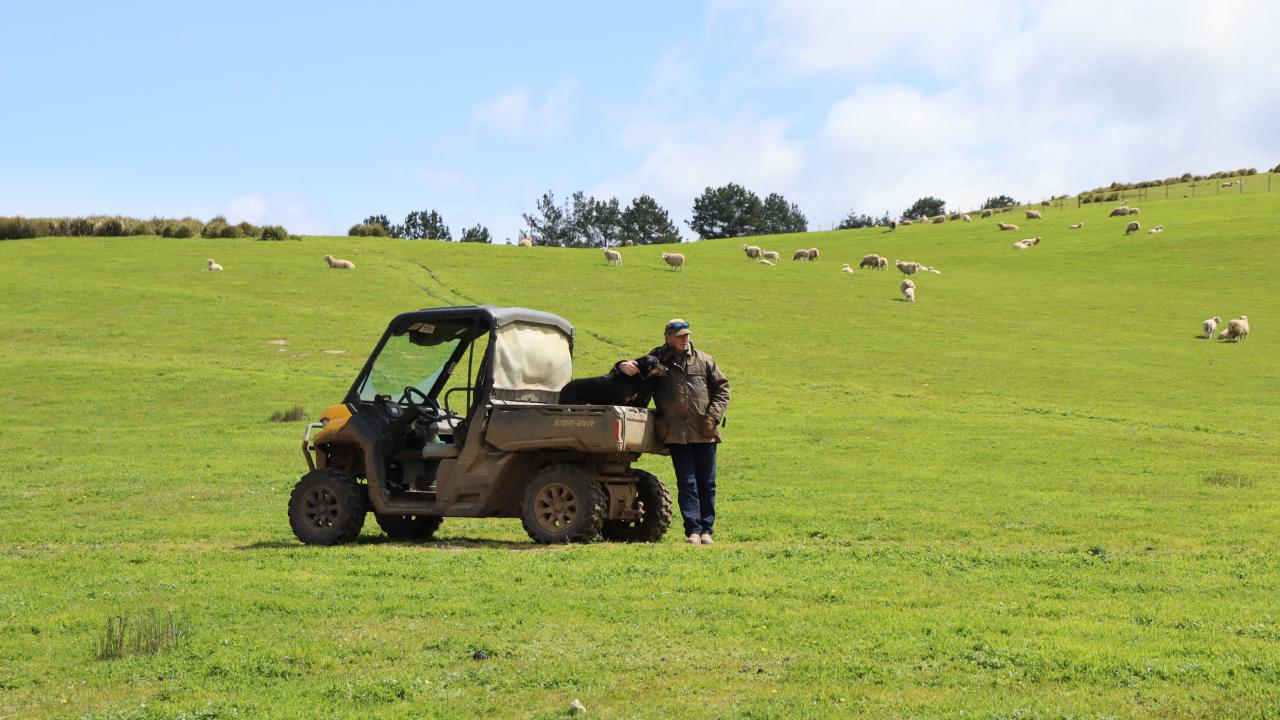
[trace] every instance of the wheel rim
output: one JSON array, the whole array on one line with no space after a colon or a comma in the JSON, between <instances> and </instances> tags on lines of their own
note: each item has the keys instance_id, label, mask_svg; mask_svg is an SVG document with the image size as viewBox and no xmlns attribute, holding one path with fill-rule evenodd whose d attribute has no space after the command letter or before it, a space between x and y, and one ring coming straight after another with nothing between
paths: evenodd
<instances>
[{"instance_id":1,"label":"wheel rim","mask_svg":"<svg viewBox=\"0 0 1280 720\"><path fill-rule=\"evenodd\" d=\"M540 489L534 499L534 516L539 525L547 531L560 532L570 527L578 515L578 505L576 496L571 488L561 483L549 483Z\"/></svg>"},{"instance_id":2,"label":"wheel rim","mask_svg":"<svg viewBox=\"0 0 1280 720\"><path fill-rule=\"evenodd\" d=\"M340 505L337 496L329 488L313 488L303 497L304 516L313 527L325 529L332 528L339 515Z\"/></svg>"}]
</instances>

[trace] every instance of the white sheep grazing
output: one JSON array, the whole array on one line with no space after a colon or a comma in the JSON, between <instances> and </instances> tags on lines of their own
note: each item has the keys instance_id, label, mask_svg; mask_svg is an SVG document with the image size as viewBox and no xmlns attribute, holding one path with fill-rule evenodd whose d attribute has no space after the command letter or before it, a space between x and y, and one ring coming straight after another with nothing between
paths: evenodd
<instances>
[{"instance_id":1,"label":"white sheep grazing","mask_svg":"<svg viewBox=\"0 0 1280 720\"><path fill-rule=\"evenodd\" d=\"M1019 229L1018 225L1009 223L999 222L998 227L1000 231L1006 231L1015 230Z\"/></svg>"},{"instance_id":2,"label":"white sheep grazing","mask_svg":"<svg viewBox=\"0 0 1280 720\"><path fill-rule=\"evenodd\" d=\"M819 249L815 248L810 248L807 250L808 260L811 261L818 261L820 254Z\"/></svg>"},{"instance_id":3,"label":"white sheep grazing","mask_svg":"<svg viewBox=\"0 0 1280 720\"><path fill-rule=\"evenodd\" d=\"M859 264L859 268L869 267L876 270L879 266L880 255L872 253L865 256Z\"/></svg>"},{"instance_id":4,"label":"white sheep grazing","mask_svg":"<svg viewBox=\"0 0 1280 720\"><path fill-rule=\"evenodd\" d=\"M841 272L844 273L853 273L854 271L848 262L842 265Z\"/></svg>"},{"instance_id":5,"label":"white sheep grazing","mask_svg":"<svg viewBox=\"0 0 1280 720\"><path fill-rule=\"evenodd\" d=\"M898 224L896 220L891 220L889 224L890 232L895 231Z\"/></svg>"},{"instance_id":6,"label":"white sheep grazing","mask_svg":"<svg viewBox=\"0 0 1280 720\"><path fill-rule=\"evenodd\" d=\"M1026 249L1030 246L1025 239L1017 242L1013 244L1012 249L1019 250Z\"/></svg>"},{"instance_id":7,"label":"white sheep grazing","mask_svg":"<svg viewBox=\"0 0 1280 720\"><path fill-rule=\"evenodd\" d=\"M1139 214L1140 210L1140 208L1129 208L1127 214L1130 215L1135 215Z\"/></svg>"},{"instance_id":8,"label":"white sheep grazing","mask_svg":"<svg viewBox=\"0 0 1280 720\"><path fill-rule=\"evenodd\" d=\"M972 220L969 214L965 214L961 216L961 220L966 223L970 223L973 221Z\"/></svg>"},{"instance_id":9,"label":"white sheep grazing","mask_svg":"<svg viewBox=\"0 0 1280 720\"><path fill-rule=\"evenodd\" d=\"M1211 318L1203 321L1202 326L1204 333L1205 339L1212 339L1217 327L1222 321L1221 317L1216 315Z\"/></svg>"},{"instance_id":10,"label":"white sheep grazing","mask_svg":"<svg viewBox=\"0 0 1280 720\"><path fill-rule=\"evenodd\" d=\"M207 258L207 264L206 271L223 271L223 267L219 264L215 262L212 258Z\"/></svg>"},{"instance_id":11,"label":"white sheep grazing","mask_svg":"<svg viewBox=\"0 0 1280 720\"><path fill-rule=\"evenodd\" d=\"M623 245L626 247L633 247L634 245L634 241L629 239L624 241Z\"/></svg>"},{"instance_id":12,"label":"white sheep grazing","mask_svg":"<svg viewBox=\"0 0 1280 720\"><path fill-rule=\"evenodd\" d=\"M909 219L902 219L899 224L904 226L908 226L913 224L913 221Z\"/></svg>"},{"instance_id":13,"label":"white sheep grazing","mask_svg":"<svg viewBox=\"0 0 1280 720\"><path fill-rule=\"evenodd\" d=\"M521 235L518 240L517 245L521 247L531 247L533 244L532 238L527 235Z\"/></svg>"},{"instance_id":14,"label":"white sheep grazing","mask_svg":"<svg viewBox=\"0 0 1280 720\"><path fill-rule=\"evenodd\" d=\"M1080 229L1083 227L1084 223L1083 222L1079 222L1073 224L1069 226L1069 229Z\"/></svg>"},{"instance_id":15,"label":"white sheep grazing","mask_svg":"<svg viewBox=\"0 0 1280 720\"><path fill-rule=\"evenodd\" d=\"M960 219L960 213L956 212L952 212L948 217L949 221L956 221Z\"/></svg>"},{"instance_id":16,"label":"white sheep grazing","mask_svg":"<svg viewBox=\"0 0 1280 720\"><path fill-rule=\"evenodd\" d=\"M1041 241L1041 236L1037 236L1026 241L1031 245L1039 245Z\"/></svg>"},{"instance_id":17,"label":"white sheep grazing","mask_svg":"<svg viewBox=\"0 0 1280 720\"><path fill-rule=\"evenodd\" d=\"M325 255L324 259L331 269L355 269L355 265L350 261L342 259L336 259L330 255Z\"/></svg>"},{"instance_id":18,"label":"white sheep grazing","mask_svg":"<svg viewBox=\"0 0 1280 720\"><path fill-rule=\"evenodd\" d=\"M1246 341L1250 330L1248 319L1246 315L1241 315L1239 318L1228 321L1228 329L1229 337L1235 342Z\"/></svg>"},{"instance_id":19,"label":"white sheep grazing","mask_svg":"<svg viewBox=\"0 0 1280 720\"><path fill-rule=\"evenodd\" d=\"M674 271L683 267L685 263L685 256L680 253L662 253L661 256L662 260L668 264L673 272Z\"/></svg>"},{"instance_id":20,"label":"white sheep grazing","mask_svg":"<svg viewBox=\"0 0 1280 720\"><path fill-rule=\"evenodd\" d=\"M809 253L808 249L799 249L794 252L793 257L793 261L798 260L809 260Z\"/></svg>"},{"instance_id":21,"label":"white sheep grazing","mask_svg":"<svg viewBox=\"0 0 1280 720\"><path fill-rule=\"evenodd\" d=\"M1222 182L1220 186L1223 188L1233 187L1233 182L1231 181L1226 181L1228 182Z\"/></svg>"},{"instance_id":22,"label":"white sheep grazing","mask_svg":"<svg viewBox=\"0 0 1280 720\"><path fill-rule=\"evenodd\" d=\"M1025 214L1027 219L1035 219L1037 220L1042 219L1041 212L1034 210L1027 210Z\"/></svg>"},{"instance_id":23,"label":"white sheep grazing","mask_svg":"<svg viewBox=\"0 0 1280 720\"><path fill-rule=\"evenodd\" d=\"M1147 234L1158 234L1164 231L1159 227L1153 227L1147 231Z\"/></svg>"},{"instance_id":24,"label":"white sheep grazing","mask_svg":"<svg viewBox=\"0 0 1280 720\"><path fill-rule=\"evenodd\" d=\"M758 264L768 266L774 266L775 262L767 259L761 258L755 261Z\"/></svg>"},{"instance_id":25,"label":"white sheep grazing","mask_svg":"<svg viewBox=\"0 0 1280 720\"><path fill-rule=\"evenodd\" d=\"M942 274L941 270L931 267L922 267L922 271L934 274Z\"/></svg>"},{"instance_id":26,"label":"white sheep grazing","mask_svg":"<svg viewBox=\"0 0 1280 720\"><path fill-rule=\"evenodd\" d=\"M1109 217L1123 216L1127 216L1129 213L1129 208L1126 206L1122 206L1117 208L1112 209L1109 214Z\"/></svg>"},{"instance_id":27,"label":"white sheep grazing","mask_svg":"<svg viewBox=\"0 0 1280 720\"><path fill-rule=\"evenodd\" d=\"M743 244L742 248L748 260L752 260L759 259L761 254L761 249L759 246Z\"/></svg>"},{"instance_id":28,"label":"white sheep grazing","mask_svg":"<svg viewBox=\"0 0 1280 720\"><path fill-rule=\"evenodd\" d=\"M606 248L603 252L607 265L611 265L622 266L623 260L620 252Z\"/></svg>"},{"instance_id":29,"label":"white sheep grazing","mask_svg":"<svg viewBox=\"0 0 1280 720\"><path fill-rule=\"evenodd\" d=\"M945 215L940 215L933 218L931 222L934 224L940 224L946 222L947 218Z\"/></svg>"},{"instance_id":30,"label":"white sheep grazing","mask_svg":"<svg viewBox=\"0 0 1280 720\"><path fill-rule=\"evenodd\" d=\"M903 273L907 275L913 275L921 268L920 264L915 262L904 262L895 260L895 266Z\"/></svg>"},{"instance_id":31,"label":"white sheep grazing","mask_svg":"<svg viewBox=\"0 0 1280 720\"><path fill-rule=\"evenodd\" d=\"M980 215L981 219L985 219L991 217L993 214L993 210L989 209L982 210Z\"/></svg>"},{"instance_id":32,"label":"white sheep grazing","mask_svg":"<svg viewBox=\"0 0 1280 720\"><path fill-rule=\"evenodd\" d=\"M1125 235L1128 235L1141 229L1141 224L1137 221L1130 221L1126 227Z\"/></svg>"},{"instance_id":33,"label":"white sheep grazing","mask_svg":"<svg viewBox=\"0 0 1280 720\"><path fill-rule=\"evenodd\" d=\"M886 270L888 262L887 258L882 257L878 258L876 269L881 270Z\"/></svg>"},{"instance_id":34,"label":"white sheep grazing","mask_svg":"<svg viewBox=\"0 0 1280 720\"><path fill-rule=\"evenodd\" d=\"M907 302L915 302L915 293L916 285L909 279L905 279L900 286L900 291Z\"/></svg>"},{"instance_id":35,"label":"white sheep grazing","mask_svg":"<svg viewBox=\"0 0 1280 720\"><path fill-rule=\"evenodd\" d=\"M780 253L773 251L762 251L762 258L776 263L780 261Z\"/></svg>"}]
</instances>

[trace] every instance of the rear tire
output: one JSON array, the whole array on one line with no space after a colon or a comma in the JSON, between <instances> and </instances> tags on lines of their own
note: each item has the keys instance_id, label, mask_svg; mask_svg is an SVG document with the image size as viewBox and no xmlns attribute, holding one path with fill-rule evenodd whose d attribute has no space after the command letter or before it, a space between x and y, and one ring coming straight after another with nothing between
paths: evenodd
<instances>
[{"instance_id":1,"label":"rear tire","mask_svg":"<svg viewBox=\"0 0 1280 720\"><path fill-rule=\"evenodd\" d=\"M554 543L589 542L599 535L606 513L608 495L604 487L585 469L571 465L558 464L545 467L530 480L525 490L522 507L522 522L526 531L535 542L546 544Z\"/></svg>"},{"instance_id":2,"label":"rear tire","mask_svg":"<svg viewBox=\"0 0 1280 720\"><path fill-rule=\"evenodd\" d=\"M641 519L635 521L615 520L606 520L601 531L605 540L624 542L658 542L669 528L673 511L671 498L664 484L655 476L645 471L635 470L636 482L637 500L643 504L643 513Z\"/></svg>"},{"instance_id":3,"label":"rear tire","mask_svg":"<svg viewBox=\"0 0 1280 720\"><path fill-rule=\"evenodd\" d=\"M443 518L438 516L422 515L401 515L379 514L375 513L375 520L386 535L393 540L406 541L423 541L431 539L442 523Z\"/></svg>"},{"instance_id":4,"label":"rear tire","mask_svg":"<svg viewBox=\"0 0 1280 720\"><path fill-rule=\"evenodd\" d=\"M292 490L288 507L289 521L295 536L305 544L318 545L336 545L352 541L359 535L364 523L367 504L367 496L364 488L344 472L335 468L324 468L312 471L303 476Z\"/></svg>"}]
</instances>

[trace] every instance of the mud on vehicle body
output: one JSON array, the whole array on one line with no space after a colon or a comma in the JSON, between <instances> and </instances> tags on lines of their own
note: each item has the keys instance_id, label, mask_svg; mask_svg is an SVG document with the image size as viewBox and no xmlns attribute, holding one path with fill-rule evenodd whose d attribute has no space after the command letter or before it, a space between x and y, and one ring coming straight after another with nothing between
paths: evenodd
<instances>
[{"instance_id":1,"label":"mud on vehicle body","mask_svg":"<svg viewBox=\"0 0 1280 720\"><path fill-rule=\"evenodd\" d=\"M545 543L586 542L599 536L622 541L658 541L671 523L671 498L659 479L631 466L644 453L667 453L655 438L653 412L642 407L557 405L558 392L572 377L573 325L558 316L529 309L469 306L405 312L393 319L342 402L325 410L318 422L307 426L302 448L310 470L296 485L289 501L289 519L295 535L307 544L340 544L357 538L369 511L389 537L406 540L431 538L445 517L518 517L533 540Z\"/></svg>"}]
</instances>

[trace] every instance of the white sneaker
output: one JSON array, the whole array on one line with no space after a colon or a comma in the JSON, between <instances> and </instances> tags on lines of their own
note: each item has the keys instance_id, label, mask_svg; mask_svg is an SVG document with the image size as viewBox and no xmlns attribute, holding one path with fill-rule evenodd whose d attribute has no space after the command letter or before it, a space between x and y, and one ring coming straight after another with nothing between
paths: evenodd
<instances>
[{"instance_id":1,"label":"white sneaker","mask_svg":"<svg viewBox=\"0 0 1280 720\"><path fill-rule=\"evenodd\" d=\"M690 544L702 544L703 540L701 535L696 533L688 535L687 542Z\"/></svg>"},{"instance_id":2,"label":"white sneaker","mask_svg":"<svg viewBox=\"0 0 1280 720\"><path fill-rule=\"evenodd\" d=\"M703 533L701 536L701 544L707 545L714 544L714 542L711 534L707 533Z\"/></svg>"}]
</instances>

